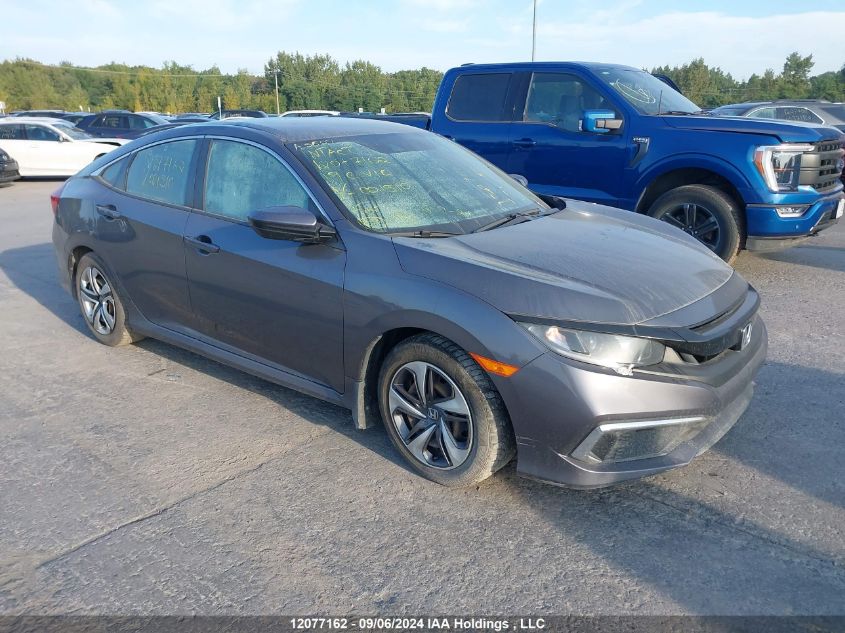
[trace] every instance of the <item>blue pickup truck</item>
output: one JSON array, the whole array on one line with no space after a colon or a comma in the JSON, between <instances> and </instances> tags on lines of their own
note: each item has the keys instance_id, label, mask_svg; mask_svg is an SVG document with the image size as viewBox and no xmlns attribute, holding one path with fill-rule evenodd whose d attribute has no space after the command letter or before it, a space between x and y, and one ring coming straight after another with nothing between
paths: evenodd
<instances>
[{"instance_id":1,"label":"blue pickup truck","mask_svg":"<svg viewBox=\"0 0 845 633\"><path fill-rule=\"evenodd\" d=\"M459 142L510 174L523 176L535 193L580 199L645 213L669 222L699 239L722 258L730 262L740 249L769 250L785 247L834 224L845 210L842 181L844 134L835 128L754 119L713 117L659 79L643 71L624 66L593 63L536 62L530 63L466 65L447 71L437 92L431 117L396 117L392 119L425 128Z\"/></svg>"}]
</instances>

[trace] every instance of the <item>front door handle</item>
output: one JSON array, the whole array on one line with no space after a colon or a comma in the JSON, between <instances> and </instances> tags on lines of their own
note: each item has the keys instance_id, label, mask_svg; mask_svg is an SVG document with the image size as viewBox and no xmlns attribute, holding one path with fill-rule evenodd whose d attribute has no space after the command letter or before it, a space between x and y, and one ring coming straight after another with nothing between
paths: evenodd
<instances>
[{"instance_id":1,"label":"front door handle","mask_svg":"<svg viewBox=\"0 0 845 633\"><path fill-rule=\"evenodd\" d=\"M219 252L220 247L212 243L211 238L205 235L201 235L194 237L188 237L186 236L183 238L185 242L192 245L202 254L211 254Z\"/></svg>"},{"instance_id":2,"label":"front door handle","mask_svg":"<svg viewBox=\"0 0 845 633\"><path fill-rule=\"evenodd\" d=\"M117 210L115 206L110 204L106 205L100 204L96 204L96 210L98 214L108 219L117 219L121 217L121 213Z\"/></svg>"},{"instance_id":3,"label":"front door handle","mask_svg":"<svg viewBox=\"0 0 845 633\"><path fill-rule=\"evenodd\" d=\"M527 148L535 146L537 144L536 141L530 138L524 138L518 139L513 141L513 145L517 147Z\"/></svg>"}]
</instances>

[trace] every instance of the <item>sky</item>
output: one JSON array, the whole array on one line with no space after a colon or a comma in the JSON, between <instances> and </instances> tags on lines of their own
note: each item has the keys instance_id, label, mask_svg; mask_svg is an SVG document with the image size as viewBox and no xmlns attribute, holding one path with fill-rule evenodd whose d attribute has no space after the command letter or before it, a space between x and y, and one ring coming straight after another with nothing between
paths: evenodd
<instances>
[{"instance_id":1,"label":"sky","mask_svg":"<svg viewBox=\"0 0 845 633\"><path fill-rule=\"evenodd\" d=\"M68 61L81 66L95 66L113 61L158 67L169 59L201 70L216 65L225 73L243 69L262 74L264 64L279 50L309 54L328 53L342 63L362 58L390 71L424 66L441 70L468 62L524 61L531 58L532 0L141 0L0 0L0 60L24 57L51 64ZM569 60L615 62L646 68L665 64L679 65L699 57L741 79L770 68L778 72L790 51L814 55L813 74L840 69L845 61L845 3L809 0L538 0L536 60Z\"/></svg>"}]
</instances>

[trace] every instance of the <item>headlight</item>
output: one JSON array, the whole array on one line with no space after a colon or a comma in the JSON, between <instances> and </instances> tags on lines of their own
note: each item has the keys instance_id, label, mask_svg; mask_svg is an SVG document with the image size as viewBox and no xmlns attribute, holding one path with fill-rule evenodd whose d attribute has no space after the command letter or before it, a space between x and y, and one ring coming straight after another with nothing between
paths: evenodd
<instances>
[{"instance_id":1,"label":"headlight","mask_svg":"<svg viewBox=\"0 0 845 633\"><path fill-rule=\"evenodd\" d=\"M546 344L555 352L573 359L610 368L622 375L631 375L634 367L653 365L662 361L664 356L665 346L659 342L649 339L609 334L531 323L520 322L520 325Z\"/></svg>"},{"instance_id":2,"label":"headlight","mask_svg":"<svg viewBox=\"0 0 845 633\"><path fill-rule=\"evenodd\" d=\"M780 192L795 191L798 187L800 179L801 160L804 153L813 151L813 145L791 144L784 144L773 146L763 146L756 148L754 156L754 163L769 189L774 192Z\"/></svg>"}]
</instances>

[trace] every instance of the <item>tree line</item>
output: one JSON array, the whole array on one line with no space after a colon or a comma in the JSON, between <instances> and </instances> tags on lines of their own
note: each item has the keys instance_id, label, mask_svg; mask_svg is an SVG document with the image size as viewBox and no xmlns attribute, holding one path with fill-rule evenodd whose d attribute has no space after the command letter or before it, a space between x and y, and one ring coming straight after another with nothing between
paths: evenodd
<instances>
[{"instance_id":1,"label":"tree line","mask_svg":"<svg viewBox=\"0 0 845 633\"><path fill-rule=\"evenodd\" d=\"M430 111L442 72L427 68L387 72L364 59L342 64L328 55L279 52L264 65L264 73L258 76L241 69L236 74L223 74L217 66L201 71L170 61L158 68L111 63L93 68L79 68L66 61L52 67L27 58L0 62L0 101L6 101L7 111L22 109L59 108L67 110L121 108L137 111L182 112L209 112L217 108L217 96L221 97L225 109L247 108L276 112L275 80L279 81L279 110L304 109L353 110L377 111L383 107L389 112ZM779 74L770 69L740 82L717 67L710 67L701 58L679 66L657 66L652 72L665 74L672 78L689 98L704 108L728 103L783 98L817 98L845 102L845 63L841 70L812 76L813 58L793 52L786 60Z\"/></svg>"}]
</instances>

